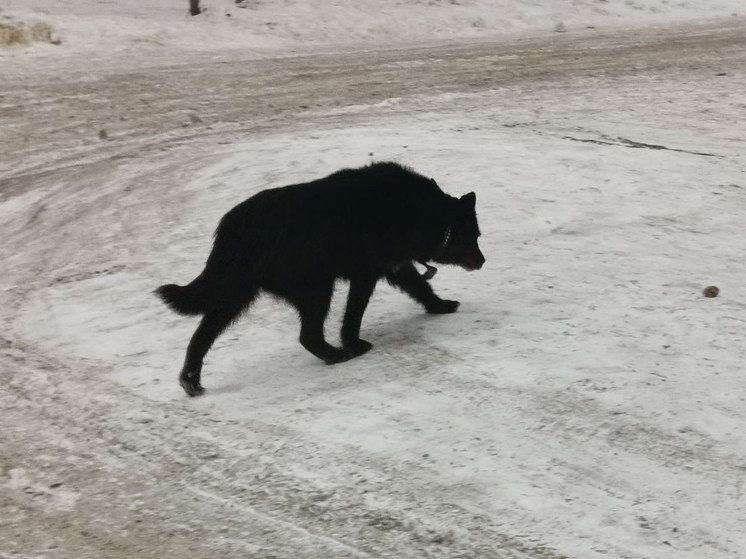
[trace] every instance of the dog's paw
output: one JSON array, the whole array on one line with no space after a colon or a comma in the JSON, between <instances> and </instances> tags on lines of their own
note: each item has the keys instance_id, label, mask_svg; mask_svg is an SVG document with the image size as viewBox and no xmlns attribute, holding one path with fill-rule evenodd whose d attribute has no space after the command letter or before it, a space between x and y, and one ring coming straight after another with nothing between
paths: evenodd
<instances>
[{"instance_id":1,"label":"dog's paw","mask_svg":"<svg viewBox=\"0 0 746 559\"><path fill-rule=\"evenodd\" d=\"M372 344L364 340L357 340L345 341L342 349L335 350L334 354L328 356L325 360L326 363L330 365L345 362L368 352L373 347Z\"/></svg>"},{"instance_id":2,"label":"dog's paw","mask_svg":"<svg viewBox=\"0 0 746 559\"><path fill-rule=\"evenodd\" d=\"M182 387L188 396L193 397L201 395L205 392L205 390L200 381L195 379L191 377L182 375L180 378L179 382Z\"/></svg>"},{"instance_id":3,"label":"dog's paw","mask_svg":"<svg viewBox=\"0 0 746 559\"><path fill-rule=\"evenodd\" d=\"M459 301L439 299L431 303L426 306L426 311L430 314L447 314L456 312L460 305Z\"/></svg>"},{"instance_id":4,"label":"dog's paw","mask_svg":"<svg viewBox=\"0 0 746 559\"><path fill-rule=\"evenodd\" d=\"M373 345L371 343L361 339L358 339L353 341L344 343L344 348L355 357L362 355L366 353L372 349Z\"/></svg>"}]
</instances>

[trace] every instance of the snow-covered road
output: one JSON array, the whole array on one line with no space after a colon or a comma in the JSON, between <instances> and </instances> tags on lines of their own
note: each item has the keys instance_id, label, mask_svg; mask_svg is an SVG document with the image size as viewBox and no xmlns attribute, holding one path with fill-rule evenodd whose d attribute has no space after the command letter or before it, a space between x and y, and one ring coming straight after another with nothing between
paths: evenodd
<instances>
[{"instance_id":1,"label":"snow-covered road","mask_svg":"<svg viewBox=\"0 0 746 559\"><path fill-rule=\"evenodd\" d=\"M552 37L256 60L233 53L135 64L122 56L92 71L80 62L40 74L10 60L1 99L0 172L0 369L5 387L0 391L0 557L111 558L137 557L378 558L521 558L738 559L746 547L746 443L743 228L746 217L746 25L737 17L720 25L629 33L557 34ZM432 318L387 286L379 286L362 328L374 351L344 365L325 367L299 347L293 311L266 298L217 343L205 366L206 396L187 400L175 380L193 322L171 315L150 293L161 282L185 282L201 269L217 219L233 204L264 188L317 177L336 168L392 158L433 176L452 194L476 190L487 266L477 273L442 268L433 283L442 294L463 302L457 315ZM722 288L719 299L703 299L700 289L711 283ZM341 297L327 326L336 331Z\"/></svg>"}]
</instances>

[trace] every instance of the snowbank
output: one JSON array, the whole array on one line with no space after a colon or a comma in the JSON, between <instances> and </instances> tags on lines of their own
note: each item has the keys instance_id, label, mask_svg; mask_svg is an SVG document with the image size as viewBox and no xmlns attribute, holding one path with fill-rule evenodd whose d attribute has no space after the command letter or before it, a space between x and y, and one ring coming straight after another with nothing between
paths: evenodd
<instances>
[{"instance_id":1,"label":"snowbank","mask_svg":"<svg viewBox=\"0 0 746 559\"><path fill-rule=\"evenodd\" d=\"M175 47L183 49L210 50L217 48L243 48L252 53L313 47L384 45L391 44L584 30L589 28L634 27L688 22L693 23L746 13L741 0L705 0L698 2L670 2L666 0L535 0L520 2L508 0L379 0L372 2L357 0L243 0L241 9L231 0L201 0L205 13L196 17L188 16L188 0L130 0L126 2L82 0L70 3L53 0L5 0L0 11L0 21L27 24L42 23L50 25L59 33L66 51L128 51L144 47ZM32 50L35 54L59 52L60 48L38 44ZM11 54L30 51L29 47L16 47Z\"/></svg>"}]
</instances>

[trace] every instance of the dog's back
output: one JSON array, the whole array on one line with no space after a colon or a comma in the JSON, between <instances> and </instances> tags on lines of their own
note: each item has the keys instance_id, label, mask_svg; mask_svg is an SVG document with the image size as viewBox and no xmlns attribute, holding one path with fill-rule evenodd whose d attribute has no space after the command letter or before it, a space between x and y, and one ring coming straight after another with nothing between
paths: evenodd
<instances>
[{"instance_id":1,"label":"dog's back","mask_svg":"<svg viewBox=\"0 0 746 559\"><path fill-rule=\"evenodd\" d=\"M251 266L258 281L284 274L320 274L346 278L362 270L377 270L382 276L392 265L418 257L417 253L445 226L445 205L450 198L433 181L394 163L379 163L364 168L343 170L318 180L263 191L235 207L225 215L217 229L214 250L229 248L232 254L242 256L231 260Z\"/></svg>"}]
</instances>

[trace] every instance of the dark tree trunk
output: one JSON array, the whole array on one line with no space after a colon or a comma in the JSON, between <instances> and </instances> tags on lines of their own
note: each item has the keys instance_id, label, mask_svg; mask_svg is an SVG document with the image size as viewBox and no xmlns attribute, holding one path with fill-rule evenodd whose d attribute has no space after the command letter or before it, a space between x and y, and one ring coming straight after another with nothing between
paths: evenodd
<instances>
[{"instance_id":1,"label":"dark tree trunk","mask_svg":"<svg viewBox=\"0 0 746 559\"><path fill-rule=\"evenodd\" d=\"M199 5L199 0L190 0L190 14L193 16L199 15L201 12Z\"/></svg>"}]
</instances>

